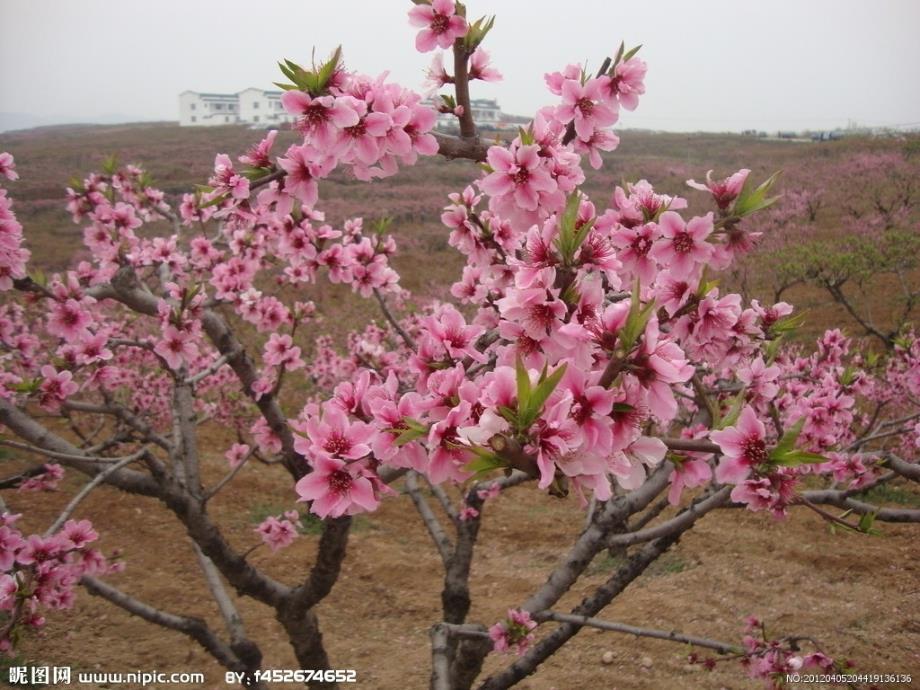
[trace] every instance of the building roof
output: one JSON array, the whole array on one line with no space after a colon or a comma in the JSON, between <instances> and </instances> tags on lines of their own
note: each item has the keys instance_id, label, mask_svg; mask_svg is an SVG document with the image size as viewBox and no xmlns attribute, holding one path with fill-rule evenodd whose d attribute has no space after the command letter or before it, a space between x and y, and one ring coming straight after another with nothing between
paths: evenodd
<instances>
[{"instance_id":1,"label":"building roof","mask_svg":"<svg viewBox=\"0 0 920 690\"><path fill-rule=\"evenodd\" d=\"M196 92L191 90L182 91L179 95L191 94L196 95L202 99L211 100L237 100L240 94L247 91L256 91L270 98L279 98L284 92L280 90L266 90L255 87L249 87L238 92L229 94Z\"/></svg>"}]
</instances>

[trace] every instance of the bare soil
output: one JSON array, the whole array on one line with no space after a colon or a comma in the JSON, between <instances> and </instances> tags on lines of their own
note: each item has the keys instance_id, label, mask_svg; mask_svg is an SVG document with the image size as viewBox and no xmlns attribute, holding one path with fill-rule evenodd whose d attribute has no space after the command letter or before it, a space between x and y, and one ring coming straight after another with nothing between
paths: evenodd
<instances>
[{"instance_id":1,"label":"bare soil","mask_svg":"<svg viewBox=\"0 0 920 690\"><path fill-rule=\"evenodd\" d=\"M606 619L732 641L740 640L743 616L759 615L777 635L791 633L814 636L835 656L852 659L861 673L920 673L920 543L910 526L883 525L880 537L830 532L820 517L797 511L783 522L741 510L725 510L708 516L603 612ZM318 611L329 654L335 667L356 669L360 688L387 690L427 687L429 668L428 628L440 615L441 563L409 499L404 496L387 500L377 513L357 518L341 579ZM488 503L471 579L473 603L470 620L491 625L542 583L564 548L583 526L584 513L575 499L557 500L529 486L520 486ZM51 613L43 634L24 640L24 662L103 671L199 671L206 674L208 690L224 687L224 670L196 645L181 634L153 626L81 591L72 611ZM139 499L104 486L79 507L78 516L92 519L103 531L102 547L122 549L128 569L109 580L141 599L168 611L205 617L219 631L220 620L201 582L190 546L172 516L151 499ZM534 690L706 690L759 688L762 684L747 679L736 662L724 662L712 673L687 664L686 646L586 629L518 687ZM292 506L295 496L283 471L246 466L230 488L215 499L212 510L241 551L259 542L253 526L264 516ZM264 606L240 601L248 632L265 653L265 668L297 668L281 629ZM319 536L304 533L290 548L274 555L260 547L251 560L285 582L295 583L311 565ZM63 492L41 496L16 494L7 497L12 510L27 510L27 526L38 528L50 521L79 483L71 476ZM616 561L603 552L557 609L567 610L613 573ZM222 457L209 458L206 479L214 482L224 470ZM492 654L485 670L498 670L512 659ZM607 666L600 659L608 649L616 656ZM900 491L901 500L915 500L918 496Z\"/></svg>"}]
</instances>

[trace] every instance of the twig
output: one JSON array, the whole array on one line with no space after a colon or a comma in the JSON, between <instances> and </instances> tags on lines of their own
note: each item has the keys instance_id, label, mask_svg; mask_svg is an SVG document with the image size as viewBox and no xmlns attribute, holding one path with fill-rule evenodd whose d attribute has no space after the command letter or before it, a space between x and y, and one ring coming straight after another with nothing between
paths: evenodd
<instances>
[{"instance_id":1,"label":"twig","mask_svg":"<svg viewBox=\"0 0 920 690\"><path fill-rule=\"evenodd\" d=\"M446 492L437 484L432 483L427 476L422 475L432 493L437 499L448 516L452 521L456 521L458 518L458 514Z\"/></svg>"},{"instance_id":2,"label":"twig","mask_svg":"<svg viewBox=\"0 0 920 690\"><path fill-rule=\"evenodd\" d=\"M693 504L673 518L653 527L636 531L613 535L607 538L607 546L619 546L623 547L683 532L685 528L691 525L702 516L726 502L731 492L732 486L725 486L709 496Z\"/></svg>"},{"instance_id":3,"label":"twig","mask_svg":"<svg viewBox=\"0 0 920 690\"><path fill-rule=\"evenodd\" d=\"M228 358L226 355L222 355L209 366L205 369L186 379L186 384L193 385L215 373L222 367L227 364Z\"/></svg>"},{"instance_id":4,"label":"twig","mask_svg":"<svg viewBox=\"0 0 920 690\"><path fill-rule=\"evenodd\" d=\"M417 473L410 471L406 476L406 485L409 495L422 518L429 533L446 567L453 555L454 546L428 504L419 491L417 480Z\"/></svg>"},{"instance_id":5,"label":"twig","mask_svg":"<svg viewBox=\"0 0 920 690\"><path fill-rule=\"evenodd\" d=\"M255 449L252 449L240 463L233 468L209 490L203 493L202 502L207 502L212 498L227 484L231 481L247 462L255 453Z\"/></svg>"},{"instance_id":6,"label":"twig","mask_svg":"<svg viewBox=\"0 0 920 690\"><path fill-rule=\"evenodd\" d=\"M534 614L534 618L539 621L553 621L563 623L567 623L637 636L672 641L714 650L721 654L735 654L742 653L742 649L738 646L706 638L688 635L674 631L666 631L639 627L611 621L606 621L591 617L559 613L552 611L544 611Z\"/></svg>"},{"instance_id":7,"label":"twig","mask_svg":"<svg viewBox=\"0 0 920 690\"><path fill-rule=\"evenodd\" d=\"M116 462L109 467L96 474L72 499L48 529L44 535L46 538L56 533L63 525L79 504L93 489L106 480L106 478L116 471L129 464L138 460L146 452L147 448L145 447L139 451Z\"/></svg>"},{"instance_id":8,"label":"twig","mask_svg":"<svg viewBox=\"0 0 920 690\"><path fill-rule=\"evenodd\" d=\"M472 113L471 102L469 90L468 61L469 57L463 36L455 40L453 47L454 61L454 85L456 105L463 109L459 117L460 135L462 139L474 139L476 135L476 128Z\"/></svg>"},{"instance_id":9,"label":"twig","mask_svg":"<svg viewBox=\"0 0 920 690\"><path fill-rule=\"evenodd\" d=\"M378 302L383 313L386 319L402 339L408 348L414 352L416 348L415 342L412 338L399 323L392 314L389 309L383 296L377 288L373 288L373 293Z\"/></svg>"}]
</instances>

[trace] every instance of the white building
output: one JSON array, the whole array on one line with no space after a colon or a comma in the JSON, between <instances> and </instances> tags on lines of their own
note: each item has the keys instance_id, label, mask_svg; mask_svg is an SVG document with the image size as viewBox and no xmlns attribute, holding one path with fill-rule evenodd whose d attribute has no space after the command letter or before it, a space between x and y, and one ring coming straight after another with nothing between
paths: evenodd
<instances>
[{"instance_id":1,"label":"white building","mask_svg":"<svg viewBox=\"0 0 920 690\"><path fill-rule=\"evenodd\" d=\"M180 126L210 126L231 124L239 122L239 102L236 94L199 93L190 91L185 91L179 95Z\"/></svg>"},{"instance_id":2,"label":"white building","mask_svg":"<svg viewBox=\"0 0 920 690\"><path fill-rule=\"evenodd\" d=\"M497 100L481 99L472 99L471 106L474 123L481 128L496 128L501 119L502 115L500 107Z\"/></svg>"},{"instance_id":3,"label":"white building","mask_svg":"<svg viewBox=\"0 0 920 690\"><path fill-rule=\"evenodd\" d=\"M295 117L284 110L280 99L283 92L279 90L275 91L267 91L250 87L238 93L240 121L256 125L277 125L284 122L293 122Z\"/></svg>"},{"instance_id":4,"label":"white building","mask_svg":"<svg viewBox=\"0 0 920 690\"><path fill-rule=\"evenodd\" d=\"M284 111L280 99L283 91L269 91L253 88L248 88L237 93L231 94L202 93L186 91L179 95L179 118L180 126L214 126L236 124L247 124L267 127L293 121L295 117Z\"/></svg>"}]
</instances>

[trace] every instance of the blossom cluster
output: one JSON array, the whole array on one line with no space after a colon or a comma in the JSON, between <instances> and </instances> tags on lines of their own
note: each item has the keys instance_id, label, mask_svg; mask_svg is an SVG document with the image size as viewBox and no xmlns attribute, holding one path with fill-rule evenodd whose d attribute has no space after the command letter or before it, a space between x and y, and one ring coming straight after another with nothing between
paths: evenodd
<instances>
[{"instance_id":1,"label":"blossom cluster","mask_svg":"<svg viewBox=\"0 0 920 690\"><path fill-rule=\"evenodd\" d=\"M264 544L268 545L272 552L276 552L292 544L298 535L297 525L300 519L300 514L295 510L284 512L281 517L275 516L268 516L255 530L260 536Z\"/></svg>"},{"instance_id":2,"label":"blossom cluster","mask_svg":"<svg viewBox=\"0 0 920 690\"><path fill-rule=\"evenodd\" d=\"M535 637L532 631L538 626L527 611L520 609L509 609L506 619L495 624L489 628L489 635L493 643L493 650L500 653L513 653L519 656L525 653L533 643Z\"/></svg>"},{"instance_id":3,"label":"blossom cluster","mask_svg":"<svg viewBox=\"0 0 920 690\"><path fill-rule=\"evenodd\" d=\"M26 265L30 257L30 252L22 246L23 241L22 228L12 208L12 200L8 197L6 188L0 187L0 291L6 291L12 289L14 279L20 279L26 277ZM3 151L0 155L0 177L4 177L11 182L18 179L13 156Z\"/></svg>"},{"instance_id":4,"label":"blossom cluster","mask_svg":"<svg viewBox=\"0 0 920 690\"><path fill-rule=\"evenodd\" d=\"M46 623L41 609L57 610L70 608L74 600L74 590L81 576L112 573L121 570L121 562L110 562L97 550L90 546L99 537L88 520L67 520L57 532L51 535L25 534L17 528L16 523L21 516L7 512L0 515L0 612L6 613L0 641L0 652L12 651L13 639L20 629L39 628Z\"/></svg>"}]
</instances>

